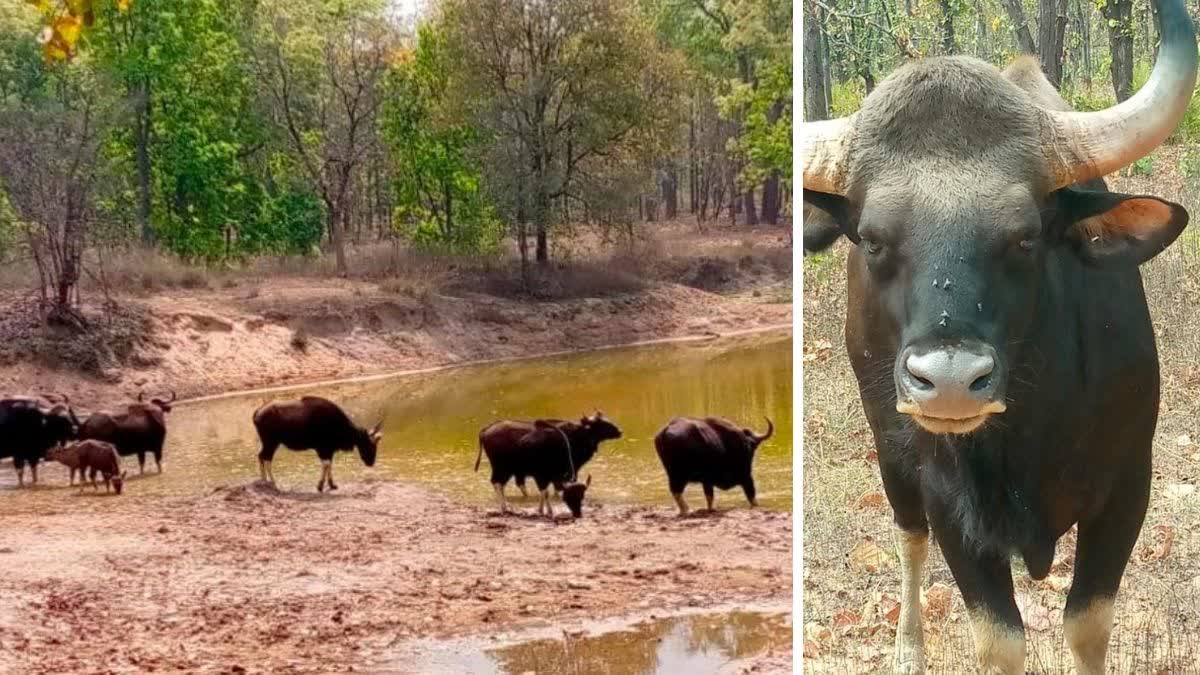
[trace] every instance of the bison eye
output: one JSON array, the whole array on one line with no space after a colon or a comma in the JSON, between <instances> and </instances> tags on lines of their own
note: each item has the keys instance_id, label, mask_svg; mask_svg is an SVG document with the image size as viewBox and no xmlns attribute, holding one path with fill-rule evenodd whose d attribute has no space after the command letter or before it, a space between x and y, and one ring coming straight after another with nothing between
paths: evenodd
<instances>
[{"instance_id":1,"label":"bison eye","mask_svg":"<svg viewBox=\"0 0 1200 675\"><path fill-rule=\"evenodd\" d=\"M1018 243L1019 247L1022 251L1029 252L1033 251L1036 245L1036 241L1032 239L1023 239Z\"/></svg>"},{"instance_id":2,"label":"bison eye","mask_svg":"<svg viewBox=\"0 0 1200 675\"><path fill-rule=\"evenodd\" d=\"M863 238L862 241L864 247L867 253L871 255L878 255L883 249L883 245L879 242L873 239Z\"/></svg>"}]
</instances>

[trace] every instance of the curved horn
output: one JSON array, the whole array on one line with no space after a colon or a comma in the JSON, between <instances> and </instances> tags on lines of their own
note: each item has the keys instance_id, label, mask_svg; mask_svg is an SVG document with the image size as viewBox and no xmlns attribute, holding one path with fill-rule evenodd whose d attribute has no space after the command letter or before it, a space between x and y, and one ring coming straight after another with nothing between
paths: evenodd
<instances>
[{"instance_id":1,"label":"curved horn","mask_svg":"<svg viewBox=\"0 0 1200 675\"><path fill-rule=\"evenodd\" d=\"M850 137L854 116L841 118L803 123L801 132L800 159L803 169L803 187L810 190L841 195L845 194L848 188L847 183L846 146Z\"/></svg>"},{"instance_id":2,"label":"curved horn","mask_svg":"<svg viewBox=\"0 0 1200 675\"><path fill-rule=\"evenodd\" d=\"M1197 76L1197 43L1193 24L1180 0L1158 0L1161 43L1157 61L1148 81L1134 96L1112 107L1096 112L1044 111L1048 128L1043 127L1043 143L1047 156L1049 173L1055 189L1106 175L1132 163L1148 154L1165 140L1182 119L1192 95Z\"/></svg>"},{"instance_id":3,"label":"curved horn","mask_svg":"<svg viewBox=\"0 0 1200 675\"><path fill-rule=\"evenodd\" d=\"M766 421L768 426L767 430L764 434L760 435L755 435L756 440L760 443L764 442L772 436L774 432L774 427L773 423L769 417L763 417Z\"/></svg>"}]
</instances>

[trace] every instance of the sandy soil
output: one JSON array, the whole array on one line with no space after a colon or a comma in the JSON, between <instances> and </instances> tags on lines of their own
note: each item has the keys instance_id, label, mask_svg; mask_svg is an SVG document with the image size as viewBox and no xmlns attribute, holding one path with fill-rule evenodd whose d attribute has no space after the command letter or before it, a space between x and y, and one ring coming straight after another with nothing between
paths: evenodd
<instances>
[{"instance_id":1,"label":"sandy soil","mask_svg":"<svg viewBox=\"0 0 1200 675\"><path fill-rule=\"evenodd\" d=\"M645 610L789 600L792 589L791 564L792 519L788 513L740 508L680 520L665 508L606 506L591 509L582 520L550 522L530 516L499 516L415 487L391 482L345 484L337 494L280 493L262 483L221 490L202 496L173 498L65 496L47 506L15 501L0 513L0 567L0 671L32 673L89 672L375 672L410 639L467 635ZM746 663L745 672L788 672L790 654L770 654Z\"/></svg>"},{"instance_id":2,"label":"sandy soil","mask_svg":"<svg viewBox=\"0 0 1200 675\"><path fill-rule=\"evenodd\" d=\"M666 244L696 252L693 261L723 251L738 279L716 294L685 284L656 281L638 292L555 301L506 298L455 289L397 291L374 281L287 276L238 282L233 287L208 290L179 289L118 299L147 323L123 364L86 376L73 367L51 367L11 346L38 329L0 318L0 394L49 392L67 394L84 409L113 405L141 392L175 389L182 398L269 386L305 383L475 361L526 356L684 336L711 336L791 323L790 276L779 278L765 263L741 251L782 251L786 242L777 231L757 231L751 234L687 235L686 241ZM17 309L28 305L28 291L0 292L0 317L17 317Z\"/></svg>"}]
</instances>

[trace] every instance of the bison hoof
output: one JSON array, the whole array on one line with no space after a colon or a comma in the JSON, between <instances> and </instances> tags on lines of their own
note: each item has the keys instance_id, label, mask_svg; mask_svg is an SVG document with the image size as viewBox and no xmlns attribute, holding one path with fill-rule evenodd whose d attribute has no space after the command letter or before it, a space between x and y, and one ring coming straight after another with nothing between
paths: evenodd
<instances>
[{"instance_id":1,"label":"bison hoof","mask_svg":"<svg viewBox=\"0 0 1200 675\"><path fill-rule=\"evenodd\" d=\"M322 482L318 483L318 488L317 488L319 493L323 493L324 491L324 484L325 483Z\"/></svg>"},{"instance_id":2,"label":"bison hoof","mask_svg":"<svg viewBox=\"0 0 1200 675\"><path fill-rule=\"evenodd\" d=\"M328 484L328 486L331 491L333 490L337 490L338 486L331 481Z\"/></svg>"}]
</instances>

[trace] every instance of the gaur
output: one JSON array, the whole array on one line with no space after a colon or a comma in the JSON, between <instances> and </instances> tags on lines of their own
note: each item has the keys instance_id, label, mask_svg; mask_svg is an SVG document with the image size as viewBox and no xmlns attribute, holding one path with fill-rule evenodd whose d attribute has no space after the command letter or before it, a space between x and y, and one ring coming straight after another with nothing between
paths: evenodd
<instances>
[{"instance_id":1,"label":"gaur","mask_svg":"<svg viewBox=\"0 0 1200 675\"><path fill-rule=\"evenodd\" d=\"M97 412L89 416L82 425L78 436L82 439L102 440L113 445L120 456L138 455L139 473L144 473L146 455L151 454L155 461L157 472L162 473L162 460L166 434L165 415L172 410L172 405L176 399L176 394L172 391L169 399L155 397L144 403L143 396L140 392L136 402L128 405L126 411L121 413Z\"/></svg>"},{"instance_id":2,"label":"gaur","mask_svg":"<svg viewBox=\"0 0 1200 675\"><path fill-rule=\"evenodd\" d=\"M553 419L540 419L532 422L505 420L494 422L479 432L479 451L475 465L476 472L485 453L492 468L491 481L497 496L500 511L505 514L509 509L504 492L507 482L514 477L532 476L539 490L538 513L554 517L548 489L552 483L562 494L564 502L576 518L582 516L582 501L590 481L583 483L578 482L578 472L596 453L601 442L621 438L621 430L601 412L597 411L594 415L581 417L578 422Z\"/></svg>"},{"instance_id":3,"label":"gaur","mask_svg":"<svg viewBox=\"0 0 1200 675\"><path fill-rule=\"evenodd\" d=\"M1157 197L1111 193L1101 178L1151 153L1173 131L1188 107L1198 72L1196 34L1182 0L1156 0L1162 42L1150 79L1133 97L1104 111L1073 112L1029 56L1002 71L970 56L930 58L904 64L878 85L851 117L803 124L801 151L805 199L831 216L850 243L845 341L897 529L901 579L901 607L893 664L897 672L921 672L926 668L919 596L931 528L966 604L982 672L1024 673L1026 651L1023 621L1014 598L1011 559L1020 556L1033 579L1047 577L1059 537L1078 525L1073 579L1064 609L1064 633L1079 673L1104 673L1117 591L1147 511L1152 476L1151 449L1158 415L1160 383L1155 335L1138 266L1175 241L1189 220L1185 208Z\"/></svg>"},{"instance_id":4,"label":"gaur","mask_svg":"<svg viewBox=\"0 0 1200 675\"><path fill-rule=\"evenodd\" d=\"M98 491L97 474L102 475L107 493L112 489L117 495L121 495L126 474L120 469L118 452L114 446L106 442L94 440L82 440L54 448L49 453L49 459L59 462L71 468L72 484L75 471L77 467L81 475L80 486L82 491L84 484L85 471L94 489Z\"/></svg>"},{"instance_id":5,"label":"gaur","mask_svg":"<svg viewBox=\"0 0 1200 675\"><path fill-rule=\"evenodd\" d=\"M307 395L296 401L267 403L254 413L253 422L261 441L261 449L258 456L262 480L275 484L271 466L275 452L281 444L293 451L315 450L323 466L317 488L322 493L327 485L330 490L338 489L332 477L332 462L336 452L357 449L361 459L367 467L372 467L376 460L377 447L381 437L382 420L369 430L356 425L340 407L327 399Z\"/></svg>"},{"instance_id":6,"label":"gaur","mask_svg":"<svg viewBox=\"0 0 1200 675\"><path fill-rule=\"evenodd\" d=\"M767 431L761 435L721 418L709 417L705 418L675 417L655 437L655 449L668 477L669 489L679 509L680 515L687 515L689 510L682 493L688 483L702 484L708 510L712 512L714 505L714 488L725 490L741 487L751 507L757 506L755 485L752 475L752 465L758 447L773 435L775 425L767 418Z\"/></svg>"},{"instance_id":7,"label":"gaur","mask_svg":"<svg viewBox=\"0 0 1200 675\"><path fill-rule=\"evenodd\" d=\"M30 467L33 485L37 483L37 471L39 462L45 459L47 451L54 446L77 437L79 422L67 398L62 396L64 403L52 404L42 397L11 397L0 400L0 458L11 457L17 474L19 486L24 486L24 469L27 463Z\"/></svg>"}]
</instances>

